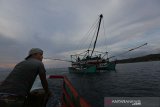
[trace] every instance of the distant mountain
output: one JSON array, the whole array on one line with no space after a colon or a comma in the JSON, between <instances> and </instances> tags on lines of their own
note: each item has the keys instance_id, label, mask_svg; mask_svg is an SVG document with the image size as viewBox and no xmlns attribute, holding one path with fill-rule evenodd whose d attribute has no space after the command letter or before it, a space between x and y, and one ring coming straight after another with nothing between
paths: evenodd
<instances>
[{"instance_id":1,"label":"distant mountain","mask_svg":"<svg viewBox=\"0 0 160 107\"><path fill-rule=\"evenodd\" d=\"M126 59L118 60L117 59L116 63L128 63L141 62L154 61L160 61L160 54L152 54L148 55L139 57Z\"/></svg>"}]
</instances>

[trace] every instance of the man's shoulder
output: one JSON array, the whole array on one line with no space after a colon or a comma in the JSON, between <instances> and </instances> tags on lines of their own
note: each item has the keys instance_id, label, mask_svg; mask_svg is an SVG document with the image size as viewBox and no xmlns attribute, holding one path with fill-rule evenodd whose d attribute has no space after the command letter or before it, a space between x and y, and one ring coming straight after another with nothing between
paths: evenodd
<instances>
[{"instance_id":1,"label":"man's shoulder","mask_svg":"<svg viewBox=\"0 0 160 107\"><path fill-rule=\"evenodd\" d=\"M42 61L40 61L36 59L30 58L32 59L29 59L22 61L16 65L32 65L43 66L43 65Z\"/></svg>"},{"instance_id":2,"label":"man's shoulder","mask_svg":"<svg viewBox=\"0 0 160 107\"><path fill-rule=\"evenodd\" d=\"M40 66L44 66L44 64L42 63L43 62L36 59L33 58L33 59L28 60L28 63L30 63L34 65Z\"/></svg>"},{"instance_id":3,"label":"man's shoulder","mask_svg":"<svg viewBox=\"0 0 160 107\"><path fill-rule=\"evenodd\" d=\"M34 58L31 58L27 60L26 61L38 63L42 64L42 61L38 60Z\"/></svg>"}]
</instances>

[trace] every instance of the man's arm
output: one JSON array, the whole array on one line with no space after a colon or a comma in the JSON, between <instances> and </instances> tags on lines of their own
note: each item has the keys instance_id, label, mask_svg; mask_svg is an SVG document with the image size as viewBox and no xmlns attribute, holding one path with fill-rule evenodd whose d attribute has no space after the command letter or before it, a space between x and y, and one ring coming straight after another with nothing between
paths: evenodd
<instances>
[{"instance_id":1,"label":"man's arm","mask_svg":"<svg viewBox=\"0 0 160 107\"><path fill-rule=\"evenodd\" d=\"M39 76L41 80L41 83L46 93L49 93L50 92L48 88L48 83L46 77L46 71L43 64L42 62L39 68Z\"/></svg>"},{"instance_id":2,"label":"man's arm","mask_svg":"<svg viewBox=\"0 0 160 107\"><path fill-rule=\"evenodd\" d=\"M48 86L48 82L47 81L45 72L41 72L40 71L39 76L41 80L41 83L46 93L50 92L49 91Z\"/></svg>"}]
</instances>

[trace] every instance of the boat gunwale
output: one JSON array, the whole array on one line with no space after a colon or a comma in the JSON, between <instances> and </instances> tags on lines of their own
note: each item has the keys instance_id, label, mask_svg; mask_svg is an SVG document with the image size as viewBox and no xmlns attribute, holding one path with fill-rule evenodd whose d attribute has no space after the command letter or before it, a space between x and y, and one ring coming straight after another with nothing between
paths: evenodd
<instances>
[{"instance_id":1,"label":"boat gunwale","mask_svg":"<svg viewBox=\"0 0 160 107\"><path fill-rule=\"evenodd\" d=\"M65 87L65 83L70 90L75 98L75 99L79 99L79 101L80 107L91 107L91 106L83 97L79 95L75 88L66 76L58 75L51 75L50 74L49 79L63 79L63 94L68 98L69 97L71 99L68 93L64 93L67 92L65 89L64 85ZM65 96L62 96L62 106L60 107L67 107L67 105L65 105L65 101L63 101L63 97ZM76 105L74 106L73 104L75 103L71 101L69 101L71 105L71 107L76 107Z\"/></svg>"}]
</instances>

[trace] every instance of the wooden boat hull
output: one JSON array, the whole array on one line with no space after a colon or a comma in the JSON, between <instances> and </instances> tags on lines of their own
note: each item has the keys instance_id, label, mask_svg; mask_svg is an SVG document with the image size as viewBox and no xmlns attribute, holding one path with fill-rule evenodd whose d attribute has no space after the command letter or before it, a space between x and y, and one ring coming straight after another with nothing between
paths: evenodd
<instances>
[{"instance_id":1,"label":"wooden boat hull","mask_svg":"<svg viewBox=\"0 0 160 107\"><path fill-rule=\"evenodd\" d=\"M112 62L107 62L109 63L103 63L103 65L95 66L97 65L90 65L90 66L85 68L75 67L68 67L69 72L72 73L96 73L101 71L99 70L103 70L103 72L110 71L114 71L116 67L116 64Z\"/></svg>"},{"instance_id":2,"label":"wooden boat hull","mask_svg":"<svg viewBox=\"0 0 160 107\"><path fill-rule=\"evenodd\" d=\"M115 67L116 69L116 64L111 62L108 63L102 66L98 67L97 66L97 70L104 70L109 71L116 70Z\"/></svg>"},{"instance_id":3,"label":"wooden boat hull","mask_svg":"<svg viewBox=\"0 0 160 107\"><path fill-rule=\"evenodd\" d=\"M91 107L91 106L85 99L80 96L74 87L68 79L67 77L63 76L59 75L61 76L56 75L56 76L54 75L52 75L48 78L51 79L63 79L62 94L61 103L63 104L59 107Z\"/></svg>"},{"instance_id":4,"label":"wooden boat hull","mask_svg":"<svg viewBox=\"0 0 160 107\"><path fill-rule=\"evenodd\" d=\"M78 68L72 67L68 67L69 72L72 73L96 73L96 66L89 66L91 67L83 68Z\"/></svg>"}]
</instances>

